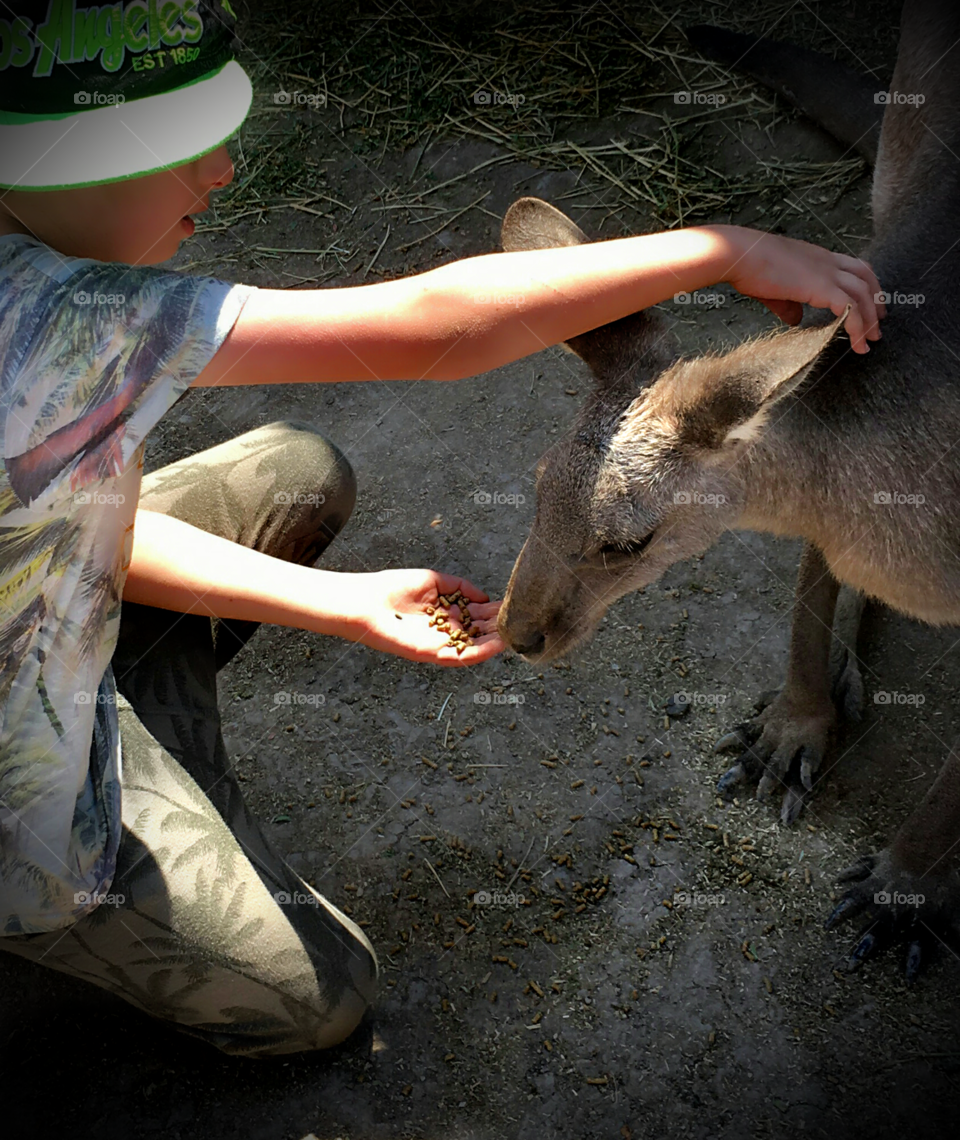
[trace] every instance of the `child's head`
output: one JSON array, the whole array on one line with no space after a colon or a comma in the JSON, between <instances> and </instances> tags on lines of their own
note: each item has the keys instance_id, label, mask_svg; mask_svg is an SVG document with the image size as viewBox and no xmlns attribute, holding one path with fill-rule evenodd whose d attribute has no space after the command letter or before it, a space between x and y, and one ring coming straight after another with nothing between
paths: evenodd
<instances>
[{"instance_id":1,"label":"child's head","mask_svg":"<svg viewBox=\"0 0 960 1140\"><path fill-rule=\"evenodd\" d=\"M136 178L84 187L44 191L0 190L0 232L28 231L48 245L69 256L144 265L160 263L174 256L182 243L194 230L186 216L207 209L211 190L227 185L233 179L233 166L225 145L215 150L181 166Z\"/></svg>"},{"instance_id":2,"label":"child's head","mask_svg":"<svg viewBox=\"0 0 960 1140\"><path fill-rule=\"evenodd\" d=\"M210 191L232 181L233 167L223 142L241 126L253 99L250 81L235 59L235 17L229 0L172 0L161 5L132 0L101 8L84 6L82 0L7 0L0 12L0 233L29 232L65 254L133 264L156 264L172 257L193 228L187 216L207 209Z\"/></svg>"}]
</instances>

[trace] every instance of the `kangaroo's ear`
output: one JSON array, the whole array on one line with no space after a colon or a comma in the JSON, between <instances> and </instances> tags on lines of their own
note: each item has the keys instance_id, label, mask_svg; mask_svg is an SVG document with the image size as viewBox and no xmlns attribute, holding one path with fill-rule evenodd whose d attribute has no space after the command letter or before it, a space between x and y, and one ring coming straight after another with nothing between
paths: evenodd
<instances>
[{"instance_id":1,"label":"kangaroo's ear","mask_svg":"<svg viewBox=\"0 0 960 1140\"><path fill-rule=\"evenodd\" d=\"M644 310L570 339L566 345L588 364L596 379L598 390L605 392L611 392L621 384L628 389L636 390L638 381L652 380L676 355L672 350L675 344L674 338L660 314L654 310Z\"/></svg>"},{"instance_id":2,"label":"kangaroo's ear","mask_svg":"<svg viewBox=\"0 0 960 1140\"><path fill-rule=\"evenodd\" d=\"M727 355L679 361L665 372L632 407L623 430L644 433L655 422L659 433L670 437L677 445L704 453L728 454L730 448L757 438L776 404L803 383L820 356L838 332L849 311L849 306L842 316L822 327L787 330L762 339L743 343Z\"/></svg>"},{"instance_id":3,"label":"kangaroo's ear","mask_svg":"<svg viewBox=\"0 0 960 1140\"><path fill-rule=\"evenodd\" d=\"M559 210L544 201L534 197L524 197L513 203L505 214L501 230L501 243L504 251L509 252L553 248L587 243L590 239L574 222Z\"/></svg>"},{"instance_id":4,"label":"kangaroo's ear","mask_svg":"<svg viewBox=\"0 0 960 1140\"><path fill-rule=\"evenodd\" d=\"M589 365L602 389L613 387L618 381L634 377L637 367L649 353L652 369L665 366L671 358L653 350L666 340L672 346L672 339L666 336L665 327L659 316L651 312L642 311L570 339L564 346L578 355ZM502 224L501 241L504 251L544 249L588 243L590 239L572 220L552 205L533 197L523 197L509 207Z\"/></svg>"}]
</instances>

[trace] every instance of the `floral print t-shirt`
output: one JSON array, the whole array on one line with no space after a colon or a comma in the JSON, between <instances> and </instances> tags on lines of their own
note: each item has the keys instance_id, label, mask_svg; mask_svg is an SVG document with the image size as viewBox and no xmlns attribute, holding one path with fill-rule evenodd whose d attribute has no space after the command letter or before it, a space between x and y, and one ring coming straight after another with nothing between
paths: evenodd
<instances>
[{"instance_id":1,"label":"floral print t-shirt","mask_svg":"<svg viewBox=\"0 0 960 1140\"><path fill-rule=\"evenodd\" d=\"M254 288L162 270L65 257L30 235L0 235L0 438L4 463L0 472L0 935L41 932L68 926L93 908L112 883L120 837L120 752L115 685L110 663L118 632L122 591L131 554L145 436L213 358Z\"/></svg>"}]
</instances>

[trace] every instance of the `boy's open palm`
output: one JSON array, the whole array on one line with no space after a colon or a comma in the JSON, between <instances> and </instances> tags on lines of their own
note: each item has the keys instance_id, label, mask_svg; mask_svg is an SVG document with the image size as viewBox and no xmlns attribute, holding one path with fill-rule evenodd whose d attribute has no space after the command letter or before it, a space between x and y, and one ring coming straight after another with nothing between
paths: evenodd
<instances>
[{"instance_id":1,"label":"boy's open palm","mask_svg":"<svg viewBox=\"0 0 960 1140\"><path fill-rule=\"evenodd\" d=\"M450 666L474 665L500 653L505 647L496 631L500 601L490 601L488 595L466 580L430 570L403 569L358 576L364 578L363 624L366 630L356 640L362 644L410 660ZM440 595L453 595L458 590L469 600L468 611L480 634L460 655L449 643L449 635L430 623L435 619L425 610L438 607ZM455 629L461 628L458 607L454 605L449 608L449 625Z\"/></svg>"}]
</instances>

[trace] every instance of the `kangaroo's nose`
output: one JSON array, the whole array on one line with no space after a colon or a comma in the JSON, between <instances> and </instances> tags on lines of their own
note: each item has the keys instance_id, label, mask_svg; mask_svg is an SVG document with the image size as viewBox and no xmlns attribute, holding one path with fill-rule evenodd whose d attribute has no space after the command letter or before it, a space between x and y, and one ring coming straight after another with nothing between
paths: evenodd
<instances>
[{"instance_id":1,"label":"kangaroo's nose","mask_svg":"<svg viewBox=\"0 0 960 1140\"><path fill-rule=\"evenodd\" d=\"M543 651L545 643L545 637L541 632L527 634L527 640L523 643L513 641L512 646L517 653L526 656L539 654Z\"/></svg>"}]
</instances>

